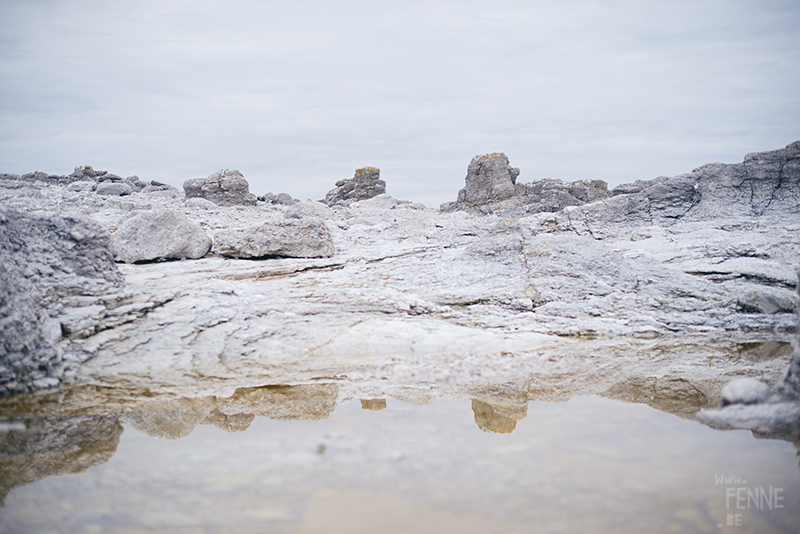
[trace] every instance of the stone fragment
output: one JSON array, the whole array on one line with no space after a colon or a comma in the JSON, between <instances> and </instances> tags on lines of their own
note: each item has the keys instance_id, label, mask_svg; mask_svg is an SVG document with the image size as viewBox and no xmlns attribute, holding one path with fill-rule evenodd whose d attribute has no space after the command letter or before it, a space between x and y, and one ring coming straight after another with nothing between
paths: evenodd
<instances>
[{"instance_id":1,"label":"stone fragment","mask_svg":"<svg viewBox=\"0 0 800 534\"><path fill-rule=\"evenodd\" d=\"M214 252L218 255L237 258L296 257L301 258L328 257L334 255L334 244L330 232L324 223L313 220L288 220L279 223L269 222L242 229L221 230L214 235Z\"/></svg>"},{"instance_id":2,"label":"stone fragment","mask_svg":"<svg viewBox=\"0 0 800 534\"><path fill-rule=\"evenodd\" d=\"M281 193L277 194L270 193L266 193L265 195L258 197L258 200L269 203L273 204L282 205L293 205L297 202L292 196L287 193Z\"/></svg>"},{"instance_id":3,"label":"stone fragment","mask_svg":"<svg viewBox=\"0 0 800 534\"><path fill-rule=\"evenodd\" d=\"M386 182L380 179L380 169L373 167L364 167L356 170L353 178L336 182L336 188L331 190L326 194L325 201L329 206L340 202L349 203L371 198L386 192Z\"/></svg>"},{"instance_id":4,"label":"stone fragment","mask_svg":"<svg viewBox=\"0 0 800 534\"><path fill-rule=\"evenodd\" d=\"M187 218L185 214L176 210L158 209L139 214L124 221L113 235L114 245L117 259L126 263L170 259L196 259L205 256L211 248L212 240L203 232L201 228Z\"/></svg>"},{"instance_id":5,"label":"stone fragment","mask_svg":"<svg viewBox=\"0 0 800 534\"><path fill-rule=\"evenodd\" d=\"M90 181L78 181L70 183L67 187L67 190L71 191L82 192L90 192L95 190L97 186L96 182Z\"/></svg>"},{"instance_id":6,"label":"stone fragment","mask_svg":"<svg viewBox=\"0 0 800 534\"><path fill-rule=\"evenodd\" d=\"M122 196L129 195L133 192L131 186L125 183L113 182L103 182L98 184L95 191L98 195L107 196Z\"/></svg>"},{"instance_id":7,"label":"stone fragment","mask_svg":"<svg viewBox=\"0 0 800 534\"><path fill-rule=\"evenodd\" d=\"M222 206L243 205L255 205L256 197L249 192L249 184L238 170L223 169L203 179L191 179L184 182L183 187L187 198L197 197L204 198Z\"/></svg>"}]
</instances>

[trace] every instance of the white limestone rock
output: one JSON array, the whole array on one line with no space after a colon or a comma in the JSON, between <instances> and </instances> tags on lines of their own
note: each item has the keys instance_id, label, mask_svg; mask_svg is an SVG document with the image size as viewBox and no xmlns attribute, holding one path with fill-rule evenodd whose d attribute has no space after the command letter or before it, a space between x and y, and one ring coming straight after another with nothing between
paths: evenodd
<instances>
[{"instance_id":1,"label":"white limestone rock","mask_svg":"<svg viewBox=\"0 0 800 534\"><path fill-rule=\"evenodd\" d=\"M224 230L214 233L214 252L219 255L228 257L253 259L271 257L316 258L333 256L335 249L330 231L324 223L311 219L296 221L290 219L280 223L266 223L245 228Z\"/></svg>"},{"instance_id":2,"label":"white limestone rock","mask_svg":"<svg viewBox=\"0 0 800 534\"><path fill-rule=\"evenodd\" d=\"M204 256L211 250L212 240L197 225L192 222L181 211L166 209L156 209L143 212L123 221L113 235L113 239L117 260L128 263L170 259L196 259Z\"/></svg>"}]
</instances>

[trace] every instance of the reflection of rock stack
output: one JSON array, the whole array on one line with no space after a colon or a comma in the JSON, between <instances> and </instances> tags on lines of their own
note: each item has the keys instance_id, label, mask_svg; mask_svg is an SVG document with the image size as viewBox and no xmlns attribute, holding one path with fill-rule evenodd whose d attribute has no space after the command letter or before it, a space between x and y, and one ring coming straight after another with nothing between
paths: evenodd
<instances>
[{"instance_id":1,"label":"reflection of rock stack","mask_svg":"<svg viewBox=\"0 0 800 534\"><path fill-rule=\"evenodd\" d=\"M256 416L279 420L315 420L326 419L336 406L338 390L337 385L315 384L292 386L268 386L237 389L232 396L225 398L210 397L173 399L148 403L142 409L124 414L122 420L137 430L154 437L177 439L190 434L198 424L212 424L228 432L239 432L247 429Z\"/></svg>"},{"instance_id":2,"label":"reflection of rock stack","mask_svg":"<svg viewBox=\"0 0 800 534\"><path fill-rule=\"evenodd\" d=\"M386 409L387 405L385 397L381 399L361 399L361 405L362 409L373 411L378 411Z\"/></svg>"},{"instance_id":3,"label":"reflection of rock stack","mask_svg":"<svg viewBox=\"0 0 800 534\"><path fill-rule=\"evenodd\" d=\"M476 424L485 432L504 433L510 433L515 429L517 421L526 417L527 413L527 402L522 405L494 405L483 402L479 400L472 399L472 408Z\"/></svg>"},{"instance_id":4,"label":"reflection of rock stack","mask_svg":"<svg viewBox=\"0 0 800 534\"><path fill-rule=\"evenodd\" d=\"M40 418L6 423L0 442L0 507L7 493L15 487L30 484L45 477L81 473L92 467L106 463L116 451L123 428L115 417L109 416L90 417L79 416L63 418Z\"/></svg>"}]
</instances>

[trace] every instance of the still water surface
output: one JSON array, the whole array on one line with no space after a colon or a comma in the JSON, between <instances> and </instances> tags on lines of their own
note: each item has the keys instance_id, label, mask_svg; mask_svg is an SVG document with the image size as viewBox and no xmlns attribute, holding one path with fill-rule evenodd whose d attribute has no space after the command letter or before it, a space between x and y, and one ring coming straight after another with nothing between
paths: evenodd
<instances>
[{"instance_id":1,"label":"still water surface","mask_svg":"<svg viewBox=\"0 0 800 534\"><path fill-rule=\"evenodd\" d=\"M79 474L49 477L11 489L0 512L0 533L128 533L151 532L190 533L379 533L680 532L759 533L800 531L800 471L796 446L783 441L757 439L747 431L721 432L645 406L592 397L576 397L565 403L528 402L527 413L509 434L481 430L482 403L468 400L441 400L429 405L408 404L391 399L370 402L353 401L337 406L329 418L318 421L279 421L257 416L245 432L228 433L208 424L196 427L188 436L174 440L153 438L126 425L115 454L108 462ZM761 497L756 504L748 495Z\"/></svg>"}]
</instances>

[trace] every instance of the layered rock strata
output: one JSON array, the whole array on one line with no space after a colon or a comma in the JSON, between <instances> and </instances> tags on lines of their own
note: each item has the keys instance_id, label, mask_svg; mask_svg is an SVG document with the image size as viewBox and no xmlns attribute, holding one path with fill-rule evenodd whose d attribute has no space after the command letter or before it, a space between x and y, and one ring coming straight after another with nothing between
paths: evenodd
<instances>
[{"instance_id":1,"label":"layered rock strata","mask_svg":"<svg viewBox=\"0 0 800 534\"><path fill-rule=\"evenodd\" d=\"M0 216L0 393L17 392L57 385L71 359L58 345L62 337L84 329L83 323L98 311L91 306L105 294L121 285L123 280L114 263L110 235L98 224L90 220L41 216L2 210ZM69 306L70 299L82 299L84 310Z\"/></svg>"}]
</instances>

